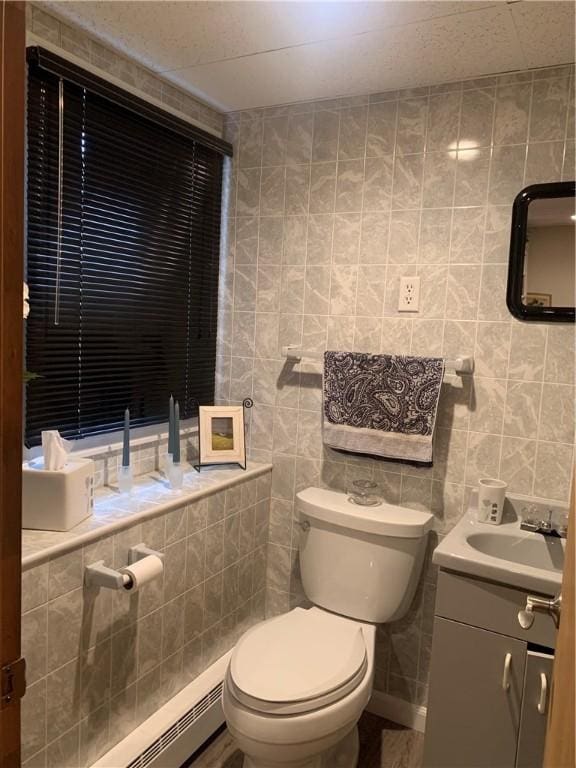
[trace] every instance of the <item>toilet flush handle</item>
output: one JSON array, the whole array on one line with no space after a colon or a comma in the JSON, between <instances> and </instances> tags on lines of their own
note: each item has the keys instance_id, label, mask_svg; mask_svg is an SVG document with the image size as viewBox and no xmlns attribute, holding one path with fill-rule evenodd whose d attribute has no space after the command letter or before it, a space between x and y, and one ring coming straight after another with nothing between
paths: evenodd
<instances>
[{"instance_id":1,"label":"toilet flush handle","mask_svg":"<svg viewBox=\"0 0 576 768\"><path fill-rule=\"evenodd\" d=\"M310 528L310 523L307 519L302 521L298 521L297 524L301 529L303 532L307 532Z\"/></svg>"}]
</instances>

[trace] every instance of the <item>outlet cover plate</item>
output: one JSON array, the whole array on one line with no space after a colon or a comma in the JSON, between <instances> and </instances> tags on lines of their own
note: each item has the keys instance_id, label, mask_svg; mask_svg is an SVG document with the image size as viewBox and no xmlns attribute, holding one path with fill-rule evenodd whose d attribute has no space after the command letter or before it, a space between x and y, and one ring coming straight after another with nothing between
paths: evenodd
<instances>
[{"instance_id":1,"label":"outlet cover plate","mask_svg":"<svg viewBox=\"0 0 576 768\"><path fill-rule=\"evenodd\" d=\"M398 311L403 312L419 312L420 284L420 277L414 276L400 277L400 283L398 305Z\"/></svg>"}]
</instances>

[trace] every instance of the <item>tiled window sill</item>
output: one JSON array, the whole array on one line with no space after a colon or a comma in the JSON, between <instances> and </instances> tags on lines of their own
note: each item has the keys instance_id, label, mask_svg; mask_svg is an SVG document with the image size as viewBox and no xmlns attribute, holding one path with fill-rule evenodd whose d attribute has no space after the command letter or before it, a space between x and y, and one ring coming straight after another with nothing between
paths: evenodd
<instances>
[{"instance_id":1,"label":"tiled window sill","mask_svg":"<svg viewBox=\"0 0 576 768\"><path fill-rule=\"evenodd\" d=\"M67 532L34 530L26 529L22 531L22 565L25 570L57 555L63 554L107 534L123 529L141 521L182 506L243 481L254 478L271 471L272 465L249 462L247 470L206 466L199 474L191 465L186 465L183 486L180 491L172 491L162 473L155 472L135 478L133 490L130 496L120 494L116 486L108 486L98 489L95 496L94 514Z\"/></svg>"}]
</instances>

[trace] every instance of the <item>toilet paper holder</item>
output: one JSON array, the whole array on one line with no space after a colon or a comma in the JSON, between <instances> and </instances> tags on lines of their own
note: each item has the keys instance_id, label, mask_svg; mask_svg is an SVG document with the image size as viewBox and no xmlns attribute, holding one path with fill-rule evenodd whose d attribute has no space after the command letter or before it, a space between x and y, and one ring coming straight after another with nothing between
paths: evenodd
<instances>
[{"instance_id":1,"label":"toilet paper holder","mask_svg":"<svg viewBox=\"0 0 576 768\"><path fill-rule=\"evenodd\" d=\"M131 547L128 553L128 564L130 565L137 561L154 554L164 562L164 553L150 549L144 543L140 543Z\"/></svg>"},{"instance_id":2,"label":"toilet paper holder","mask_svg":"<svg viewBox=\"0 0 576 768\"><path fill-rule=\"evenodd\" d=\"M131 578L126 574L105 565L103 560L99 560L85 567L84 582L86 586L97 588L102 587L115 590L126 589L130 589ZM140 560L152 555L158 557L163 563L164 557L164 553L153 550L147 547L144 543L140 543L131 547L128 552L128 564L131 565Z\"/></svg>"}]
</instances>

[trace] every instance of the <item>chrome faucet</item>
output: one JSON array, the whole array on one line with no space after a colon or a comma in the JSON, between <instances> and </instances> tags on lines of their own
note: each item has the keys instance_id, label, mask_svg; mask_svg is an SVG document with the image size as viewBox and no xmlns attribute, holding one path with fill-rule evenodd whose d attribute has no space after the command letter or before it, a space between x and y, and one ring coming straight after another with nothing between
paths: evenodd
<instances>
[{"instance_id":1,"label":"chrome faucet","mask_svg":"<svg viewBox=\"0 0 576 768\"><path fill-rule=\"evenodd\" d=\"M522 519L520 526L521 530L539 533L545 536L551 536L555 537L566 538L566 526L553 526L552 521L553 510L547 512L548 516L546 520L528 516ZM524 509L523 511L534 513L535 509L529 510Z\"/></svg>"}]
</instances>

